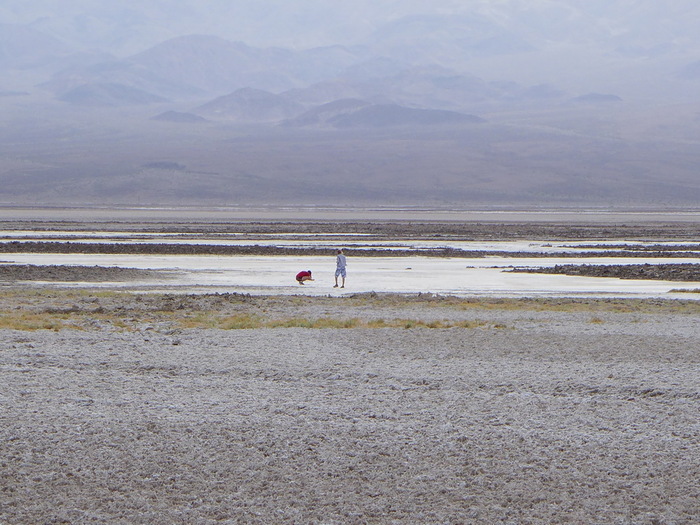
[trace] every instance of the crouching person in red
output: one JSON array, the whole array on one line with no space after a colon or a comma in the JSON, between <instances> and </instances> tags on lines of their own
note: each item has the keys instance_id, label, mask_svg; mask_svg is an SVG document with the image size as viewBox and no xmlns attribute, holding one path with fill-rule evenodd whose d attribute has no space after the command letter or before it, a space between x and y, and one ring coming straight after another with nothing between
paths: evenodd
<instances>
[{"instance_id":1,"label":"crouching person in red","mask_svg":"<svg viewBox=\"0 0 700 525\"><path fill-rule=\"evenodd\" d=\"M305 271L302 271L297 274L296 277L297 282L301 285L303 285L305 280L306 281L313 281L312 274L313 273L309 270Z\"/></svg>"}]
</instances>

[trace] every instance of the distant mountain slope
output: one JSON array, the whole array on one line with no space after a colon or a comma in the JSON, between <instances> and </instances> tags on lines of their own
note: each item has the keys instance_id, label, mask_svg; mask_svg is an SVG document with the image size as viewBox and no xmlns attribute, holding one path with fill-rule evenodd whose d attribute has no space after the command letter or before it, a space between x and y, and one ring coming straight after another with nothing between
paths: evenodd
<instances>
[{"instance_id":1,"label":"distant mountain slope","mask_svg":"<svg viewBox=\"0 0 700 525\"><path fill-rule=\"evenodd\" d=\"M167 111L150 118L151 120L167 122L186 123L194 123L205 122L208 120L196 114L185 112L171 111Z\"/></svg>"},{"instance_id":2,"label":"distant mountain slope","mask_svg":"<svg viewBox=\"0 0 700 525\"><path fill-rule=\"evenodd\" d=\"M130 57L128 61L139 65L174 83L192 85L206 93L230 91L237 87L244 87L249 85L262 86L288 87L293 84L283 73L278 73L280 64L289 60L293 52L281 49L267 50L254 48L239 42L232 42L218 37L202 35L189 35L168 40L145 51Z\"/></svg>"},{"instance_id":3,"label":"distant mountain slope","mask_svg":"<svg viewBox=\"0 0 700 525\"><path fill-rule=\"evenodd\" d=\"M293 127L315 126L327 124L329 120L359 109L368 106L369 102L357 99L340 99L313 108L294 118L285 121L282 125Z\"/></svg>"},{"instance_id":4,"label":"distant mountain slope","mask_svg":"<svg viewBox=\"0 0 700 525\"><path fill-rule=\"evenodd\" d=\"M289 100L282 96L273 94L263 90L248 88L243 88L209 102L194 109L195 113L213 118L255 122L276 121L290 118L299 114L306 109L302 105Z\"/></svg>"},{"instance_id":5,"label":"distant mountain slope","mask_svg":"<svg viewBox=\"0 0 700 525\"><path fill-rule=\"evenodd\" d=\"M587 94L581 95L572 99L572 102L577 103L591 104L608 103L615 103L622 102L622 98L616 95L612 94L589 93Z\"/></svg>"},{"instance_id":6,"label":"distant mountain slope","mask_svg":"<svg viewBox=\"0 0 700 525\"><path fill-rule=\"evenodd\" d=\"M523 34L519 34L519 26L504 24L504 20L475 12L468 14L448 14L412 15L399 18L379 28L370 39L370 45L375 53L411 63L435 63L447 65L475 57L486 57L503 54L512 55L533 51L535 47Z\"/></svg>"},{"instance_id":7,"label":"distant mountain slope","mask_svg":"<svg viewBox=\"0 0 700 525\"><path fill-rule=\"evenodd\" d=\"M408 108L392 104L378 104L362 107L356 110L337 115L327 121L333 126L339 128L365 127L374 128L402 126L430 126L454 124L475 123L483 122L485 120L473 115L467 115L452 111Z\"/></svg>"},{"instance_id":8,"label":"distant mountain slope","mask_svg":"<svg viewBox=\"0 0 700 525\"><path fill-rule=\"evenodd\" d=\"M88 84L80 86L68 91L59 97L61 101L76 105L87 106L110 106L115 107L131 105L146 105L165 101L166 99L138 89L118 84L104 83Z\"/></svg>"},{"instance_id":9,"label":"distant mountain slope","mask_svg":"<svg viewBox=\"0 0 700 525\"><path fill-rule=\"evenodd\" d=\"M80 86L88 84L117 84L152 93L163 98L176 99L186 99L203 95L202 90L191 83L174 81L161 75L157 72L144 66L125 60L113 59L69 67L57 72L46 82L39 85L60 97L64 94Z\"/></svg>"},{"instance_id":10,"label":"distant mountain slope","mask_svg":"<svg viewBox=\"0 0 700 525\"><path fill-rule=\"evenodd\" d=\"M505 107L519 104L548 103L563 100L565 93L555 87L546 85L530 86L522 86L514 82L489 82L473 75L461 73L451 69L438 66L416 66L395 71L390 68L388 73L356 68L350 68L336 78L303 88L290 90L284 94L289 98L307 104L318 105L341 99L359 99L379 103L393 103L401 105L463 111L481 105L501 105Z\"/></svg>"},{"instance_id":11,"label":"distant mountain slope","mask_svg":"<svg viewBox=\"0 0 700 525\"><path fill-rule=\"evenodd\" d=\"M18 68L22 69L42 67L50 65L52 61L70 54L76 50L60 40L25 26L0 23L0 68Z\"/></svg>"},{"instance_id":12,"label":"distant mountain slope","mask_svg":"<svg viewBox=\"0 0 700 525\"><path fill-rule=\"evenodd\" d=\"M523 206L696 206L700 199L697 144L688 138L687 129L699 130L697 103L676 109L676 113L662 114L655 108L645 115L645 126L640 126L636 112L627 119L625 111L610 111L608 105L569 106L517 114L522 123L504 122L503 116L490 114L487 123L433 124L436 113L444 123L444 113L365 104L361 101L342 101L335 108L343 118L357 118L347 127L297 128L210 123L186 126L174 122L150 120L151 108L129 108L122 125L102 118L107 111L80 111L81 122L66 121L59 112L39 115L34 120L0 128L0 143L12 144L11 150L0 155L0 201L7 203L68 205L97 203L242 205L246 204L375 205L409 204L462 206L518 205ZM334 103L318 111L321 116L333 114ZM598 120L609 126L603 134ZM126 117L142 115L141 121Z\"/></svg>"}]
</instances>

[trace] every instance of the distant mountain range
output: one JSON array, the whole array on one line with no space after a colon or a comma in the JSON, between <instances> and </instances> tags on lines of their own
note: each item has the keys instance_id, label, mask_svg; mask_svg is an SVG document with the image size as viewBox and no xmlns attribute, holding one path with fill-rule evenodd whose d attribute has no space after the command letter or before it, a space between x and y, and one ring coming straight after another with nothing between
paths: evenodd
<instances>
[{"instance_id":1,"label":"distant mountain range","mask_svg":"<svg viewBox=\"0 0 700 525\"><path fill-rule=\"evenodd\" d=\"M290 98L287 94L277 95L261 90L243 88L193 109L191 113L213 120L244 122L275 122L287 127L329 126L337 128L411 126L477 123L484 120L476 116L447 110L414 108L401 106L397 104L375 104L357 99L340 99L306 109L306 107Z\"/></svg>"},{"instance_id":2,"label":"distant mountain range","mask_svg":"<svg viewBox=\"0 0 700 525\"><path fill-rule=\"evenodd\" d=\"M391 107L405 107L404 115L393 119L417 124L425 121L426 112L419 118L408 118L408 110L433 111L433 124L450 120L440 111L462 114L496 106L511 107L553 103L566 100L566 93L552 86L521 86L514 82L490 82L437 65L409 67L390 59L366 59L346 49L337 47L300 52L277 49L263 50L213 37L195 36L177 38L125 59L91 63L84 66L72 66L51 74L51 79L38 85L54 94L56 99L77 106L97 106L114 107L169 102L175 105L202 100L206 101L187 110L208 119L247 122L283 122L289 126L296 118L305 119L319 106L341 100L356 99L373 106L351 119L354 126L362 124L377 125L377 118L359 118L381 110L388 119ZM342 127L350 124L338 117L332 125Z\"/></svg>"},{"instance_id":3,"label":"distant mountain range","mask_svg":"<svg viewBox=\"0 0 700 525\"><path fill-rule=\"evenodd\" d=\"M408 0L338 2L334 0L260 2L255 0L76 2L6 0L0 9L0 140L6 146L0 154L0 203L288 203L473 203L543 205L696 205L700 200L699 164L700 104L696 101L700 80L700 4L695 0L611 0L486 0L435 2Z\"/></svg>"},{"instance_id":4,"label":"distant mountain range","mask_svg":"<svg viewBox=\"0 0 700 525\"><path fill-rule=\"evenodd\" d=\"M548 95L575 97L590 92L612 93L625 99L650 94L640 80L665 74L663 81L644 84L682 93L699 75L695 73L700 55L700 39L687 20L700 16L700 5L684 0L663 9L649 0L639 0L634 10L624 13L619 2L588 2L585 9L573 1L514 1L490 7L488 2L477 2L469 9L452 6L456 14L430 13L391 17L385 11L361 42L302 48L274 46L260 47L214 35L188 34L165 38L139 51L119 57L114 52L123 38L139 39L126 25L117 25L114 13L91 4L93 19L70 14L70 9L51 20L40 17L50 4L39 1L32 10L37 18L33 23L0 24L0 72L18 71L61 99L68 92L89 85L123 85L124 93L133 88L173 102L212 99L246 87L277 93L300 89L296 102L318 104L353 96L379 103L394 103L426 108L473 112L475 103L489 101L513 103L524 100L540 86L548 86ZM175 8L167 13L162 6L145 7L127 1L132 27L152 28L152 35L164 34L159 24L169 21L173 28L185 23L186 11ZM98 21L104 31L123 31L122 37L95 47ZM23 90L34 86L0 80L1 90ZM316 8L337 23L341 13L326 12L321 1ZM211 12L227 13L233 8L217 1ZM238 2L235 8L241 13L255 9L252 4ZM268 22L283 16L284 7L268 17ZM604 24L626 24L614 33ZM211 21L202 8L188 8ZM66 100L79 105L79 97L69 96ZM407 12L409 2L395 10ZM314 35L319 28L306 27ZM12 19L13 11L3 18ZM134 97L126 96L125 105Z\"/></svg>"},{"instance_id":5,"label":"distant mountain range","mask_svg":"<svg viewBox=\"0 0 700 525\"><path fill-rule=\"evenodd\" d=\"M632 8L624 8L630 3L590 1L584 6L572 0L510 0L497 5L481 0L440 9L419 7L420 1L391 2L391 7L359 1L373 25L361 28L349 8L324 0L303 8L293 1L264 13L259 5L247 0L213 2L205 8L186 1L177 6L156 3L147 5L125 0L117 10L88 1L84 8L91 16L69 5L57 13L48 0L0 9L3 19L17 21L0 25L0 89L6 92L42 88L69 104L119 106L167 101L206 103L242 89L265 90L309 108L345 98L357 98L377 104L396 104L414 108L477 113L486 109L562 101L591 93L608 93L626 100L650 96L653 89L664 99L688 95L699 77L700 38L690 20L700 19L700 4L685 0L663 7L651 0L637 0ZM337 43L304 47L254 45L215 34L179 34L166 37L181 28L222 30L227 25L215 22L217 15L240 35L251 36L241 21L275 27L278 39L291 33L280 24L291 21L310 43L328 41L327 31L337 30ZM342 26L353 27L358 39L349 44ZM141 50L120 55L118 51L135 47L144 42ZM261 121L270 120L270 115L262 112ZM323 18L324 28L312 24Z\"/></svg>"},{"instance_id":6,"label":"distant mountain range","mask_svg":"<svg viewBox=\"0 0 700 525\"><path fill-rule=\"evenodd\" d=\"M344 98L356 97L379 103L396 103L422 108L463 110L485 102L512 102L562 98L563 93L555 88L524 87L512 82L490 82L440 66L409 67L392 60L367 60L339 47L300 52L278 49L262 50L212 37L190 36L177 38L126 59L89 64L83 67L73 66L55 73L41 87L50 90L61 100L80 105L82 101L79 95L85 92L89 104L95 104L94 86L120 86L124 95L123 104L143 103L144 97L133 97L134 90L151 94L153 103L164 99L174 102L202 99L218 94L232 102L238 98L239 112L244 111L242 98L247 90L250 106L246 118L253 117L256 109L261 110L261 120L270 120L264 102L280 103L272 97L261 99L261 91L284 93L289 108L280 112L283 118L300 109L291 107L293 103L310 106ZM114 99L105 100L105 105L114 105ZM210 111L206 105L202 105L202 111ZM223 102L217 98L213 107Z\"/></svg>"}]
</instances>

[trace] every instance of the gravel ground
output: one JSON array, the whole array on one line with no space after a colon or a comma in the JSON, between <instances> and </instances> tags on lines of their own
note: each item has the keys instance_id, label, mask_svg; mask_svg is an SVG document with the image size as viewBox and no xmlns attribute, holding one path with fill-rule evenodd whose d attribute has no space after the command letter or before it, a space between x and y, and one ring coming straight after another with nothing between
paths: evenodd
<instances>
[{"instance_id":1,"label":"gravel ground","mask_svg":"<svg viewBox=\"0 0 700 525\"><path fill-rule=\"evenodd\" d=\"M0 315L82 315L80 329L32 330L0 329L0 524L106 523L113 524L330 523L502 523L697 524L700 517L700 312L684 302L589 302L380 300L370 297L340 298L152 297L24 292L20 290L2 294ZM178 321L202 311L224 314L248 312L272 318L310 317L474 321L474 328L264 328L227 330L183 327Z\"/></svg>"}]
</instances>

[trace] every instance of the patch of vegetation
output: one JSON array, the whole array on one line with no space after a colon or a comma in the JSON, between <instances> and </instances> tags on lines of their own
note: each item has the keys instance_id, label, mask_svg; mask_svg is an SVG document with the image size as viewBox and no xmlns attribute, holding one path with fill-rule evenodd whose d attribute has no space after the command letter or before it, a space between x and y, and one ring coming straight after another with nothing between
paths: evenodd
<instances>
[{"instance_id":1,"label":"patch of vegetation","mask_svg":"<svg viewBox=\"0 0 700 525\"><path fill-rule=\"evenodd\" d=\"M381 294L373 293L339 297L279 296L252 296L244 294L156 294L82 289L17 287L0 289L0 329L54 329L73 328L84 329L139 330L149 326L156 330L180 328L244 329L265 328L354 329L409 328L448 329L452 328L471 329L483 327L497 329L504 326L477 320L482 316L488 318L491 311L551 312L589 314L589 319L605 320L607 314L671 314L700 315L700 301L672 299L594 299L572 298L463 298L430 294ZM473 320L464 321L465 314Z\"/></svg>"},{"instance_id":2,"label":"patch of vegetation","mask_svg":"<svg viewBox=\"0 0 700 525\"><path fill-rule=\"evenodd\" d=\"M355 318L345 319L339 318L323 317L315 319L310 319L296 317L287 319L266 321L263 326L270 328L301 328L324 329L332 328L339 329L343 329L365 327L366 324Z\"/></svg>"},{"instance_id":3,"label":"patch of vegetation","mask_svg":"<svg viewBox=\"0 0 700 525\"><path fill-rule=\"evenodd\" d=\"M482 297L464 298L434 294L380 294L371 292L364 294L358 294L345 298L338 298L338 300L346 300L355 306L400 308L417 306L467 310L525 310L544 312L572 312L651 313L677 313L700 314L700 301L682 301L674 299L631 299L617 298L613 299L579 298L542 298L536 297L514 298L502 298ZM671 290L677 292L684 290Z\"/></svg>"},{"instance_id":4,"label":"patch of vegetation","mask_svg":"<svg viewBox=\"0 0 700 525\"><path fill-rule=\"evenodd\" d=\"M243 313L230 316L218 317L212 313L204 313L180 320L179 323L182 328L211 328L228 330L243 329L305 328L310 329L352 329L359 328L370 329L393 328L414 328L447 329L453 328L472 329L487 327L498 328L504 328L504 325L498 325L478 320L472 321L451 321L447 320L429 321L399 318L395 319L388 319L364 320L356 318L346 318L324 317L314 318L294 317L275 319L270 319L258 315Z\"/></svg>"},{"instance_id":5,"label":"patch of vegetation","mask_svg":"<svg viewBox=\"0 0 700 525\"><path fill-rule=\"evenodd\" d=\"M19 330L23 331L52 330L57 331L65 329L81 329L70 314L55 314L51 315L26 312L2 312L0 315L0 329Z\"/></svg>"}]
</instances>

